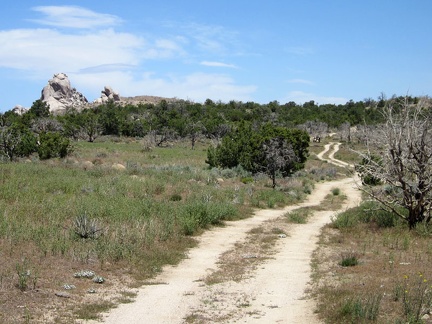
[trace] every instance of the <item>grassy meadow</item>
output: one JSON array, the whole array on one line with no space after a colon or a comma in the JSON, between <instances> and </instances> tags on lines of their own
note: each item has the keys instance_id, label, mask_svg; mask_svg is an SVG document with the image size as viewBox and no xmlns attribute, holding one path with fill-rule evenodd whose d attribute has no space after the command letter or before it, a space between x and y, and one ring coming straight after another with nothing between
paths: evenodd
<instances>
[{"instance_id":1,"label":"grassy meadow","mask_svg":"<svg viewBox=\"0 0 432 324\"><path fill-rule=\"evenodd\" d=\"M196 244L194 237L212 226L223 226L224 220L235 220L250 216L254 208L276 208L301 201L313 188L314 182L333 178L338 175L335 168L312 157L306 169L288 179L278 179L278 190L272 190L270 180L265 176L252 176L240 168L227 170L209 169L205 162L208 143L200 142L193 151L187 141L165 148L149 148L143 140L100 138L95 143L77 142L73 154L67 158L42 161L32 158L12 163L1 163L0 168L0 294L0 322L10 323L37 322L72 323L79 318L88 319L97 318L99 312L130 299L131 289L142 285L159 273L164 265L177 263L185 256L185 252ZM117 291L117 298L104 298L105 292Z\"/></svg>"}]
</instances>

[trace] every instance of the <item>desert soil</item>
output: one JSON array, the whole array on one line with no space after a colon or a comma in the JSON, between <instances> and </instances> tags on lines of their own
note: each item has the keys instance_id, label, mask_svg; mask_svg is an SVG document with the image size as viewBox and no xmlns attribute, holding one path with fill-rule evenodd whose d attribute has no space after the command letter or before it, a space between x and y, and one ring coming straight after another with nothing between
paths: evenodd
<instances>
[{"instance_id":1,"label":"desert soil","mask_svg":"<svg viewBox=\"0 0 432 324\"><path fill-rule=\"evenodd\" d=\"M360 201L360 194L352 178L345 178L341 180L319 183L306 201L295 206L289 206L283 209L257 210L253 217L241 221L227 222L226 226L212 229L200 236L198 246L190 250L187 258L177 265L164 268L162 273L154 280L154 284L145 286L139 289L137 296L133 303L122 304L103 316L103 322L115 324L162 323L213 323L319 323L315 311L315 301L307 295L311 277L311 256L316 247L321 228L331 220L331 216L340 211L358 205ZM248 271L243 280L226 280L221 283L209 285L204 283L204 279L219 269L222 256L228 251L232 251L247 239L249 231L271 221L276 221L288 212L298 208L319 205L334 188L339 188L342 194L348 196L340 210L326 211L315 211L305 224L290 224L284 235L279 234L276 243L266 257L256 266ZM328 161L344 167L348 164L333 158L334 153L339 149L339 143L325 145L325 150L318 155L321 159L332 147L333 151L328 155ZM255 251L250 251L250 257L254 257Z\"/></svg>"}]
</instances>

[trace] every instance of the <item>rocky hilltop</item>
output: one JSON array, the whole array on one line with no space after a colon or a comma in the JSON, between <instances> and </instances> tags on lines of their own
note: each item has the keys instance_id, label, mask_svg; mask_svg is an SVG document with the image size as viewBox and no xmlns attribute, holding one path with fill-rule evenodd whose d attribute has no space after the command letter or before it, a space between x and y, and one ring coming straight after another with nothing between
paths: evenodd
<instances>
[{"instance_id":1,"label":"rocky hilltop","mask_svg":"<svg viewBox=\"0 0 432 324\"><path fill-rule=\"evenodd\" d=\"M48 104L52 113L61 114L70 106L79 110L84 108L88 108L99 104L103 104L111 100L112 101L122 104L131 104L133 105L149 103L155 104L163 100L171 102L179 100L176 98L166 98L154 96L121 97L120 94L109 86L105 86L101 92L101 96L92 102L89 102L85 96L72 87L68 76L64 73L59 73L54 75L52 79L49 80L47 85L43 88L40 99ZM23 107L17 107L13 108L20 112Z\"/></svg>"},{"instance_id":2,"label":"rocky hilltop","mask_svg":"<svg viewBox=\"0 0 432 324\"><path fill-rule=\"evenodd\" d=\"M59 73L54 75L52 79L49 80L47 85L43 88L40 99L48 104L51 112L56 113L62 112L68 107L80 108L88 104L88 100L83 94L79 92L74 88L72 88L69 79L65 73Z\"/></svg>"}]
</instances>

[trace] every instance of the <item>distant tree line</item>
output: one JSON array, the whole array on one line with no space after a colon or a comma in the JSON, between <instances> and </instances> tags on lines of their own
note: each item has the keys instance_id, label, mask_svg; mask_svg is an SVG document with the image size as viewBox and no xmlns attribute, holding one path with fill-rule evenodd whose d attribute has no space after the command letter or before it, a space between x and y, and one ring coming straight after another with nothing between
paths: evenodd
<instances>
[{"instance_id":1,"label":"distant tree line","mask_svg":"<svg viewBox=\"0 0 432 324\"><path fill-rule=\"evenodd\" d=\"M155 146L162 146L175 139L189 139L192 149L199 137L211 138L218 144L224 136L236 131L240 123L248 122L257 130L265 124L289 129L299 128L314 136L328 129L343 128L348 129L352 126L363 124L378 124L383 122L382 110L386 102L383 95L379 100L367 99L357 102L350 101L342 105L327 104L319 105L312 100L301 105L293 102L282 104L276 101L263 104L248 102L231 101L227 103L213 101L208 98L203 104L181 100L170 102L163 100L156 104L146 103L133 105L110 102L82 110L68 109L61 115L52 115L46 103L36 100L28 112L21 116L11 111L0 114L0 154L10 160L37 152L41 158L61 157L70 153L71 146L70 141L81 140L92 142L102 135L133 137L150 136ZM415 102L417 98L408 97L409 101Z\"/></svg>"}]
</instances>

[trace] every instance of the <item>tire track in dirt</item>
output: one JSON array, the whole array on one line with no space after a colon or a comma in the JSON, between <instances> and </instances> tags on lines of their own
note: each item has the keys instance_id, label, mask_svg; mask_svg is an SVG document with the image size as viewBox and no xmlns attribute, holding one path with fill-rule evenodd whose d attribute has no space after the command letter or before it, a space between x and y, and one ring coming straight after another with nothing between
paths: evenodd
<instances>
[{"instance_id":1,"label":"tire track in dirt","mask_svg":"<svg viewBox=\"0 0 432 324\"><path fill-rule=\"evenodd\" d=\"M200 236L198 246L190 250L186 259L176 266L165 267L160 275L154 279L155 284L140 288L136 300L132 303L119 305L119 307L104 315L104 322L114 324L163 323L185 323L185 318L198 310L206 312L212 318L222 323L317 323L318 321L314 313L314 302L304 297L311 274L310 264L312 253L315 249L321 227L330 221L330 217L337 211L316 211L307 224L293 225L286 238L279 240L273 251L272 258L261 264L251 277L238 283L230 281L210 286L204 284L203 279L217 269L219 256L223 253L234 248L236 243L245 240L248 231L270 220L274 220L288 212L301 207L319 205L332 188L338 187L348 198L341 210L357 205L360 201L360 195L352 178L316 184L314 191L305 202L279 210L257 210L251 218L233 222L227 222L225 227L215 228ZM336 144L328 161L341 166L340 161L334 161L333 155L340 147ZM329 151L332 142L319 154L319 158Z\"/></svg>"}]
</instances>

